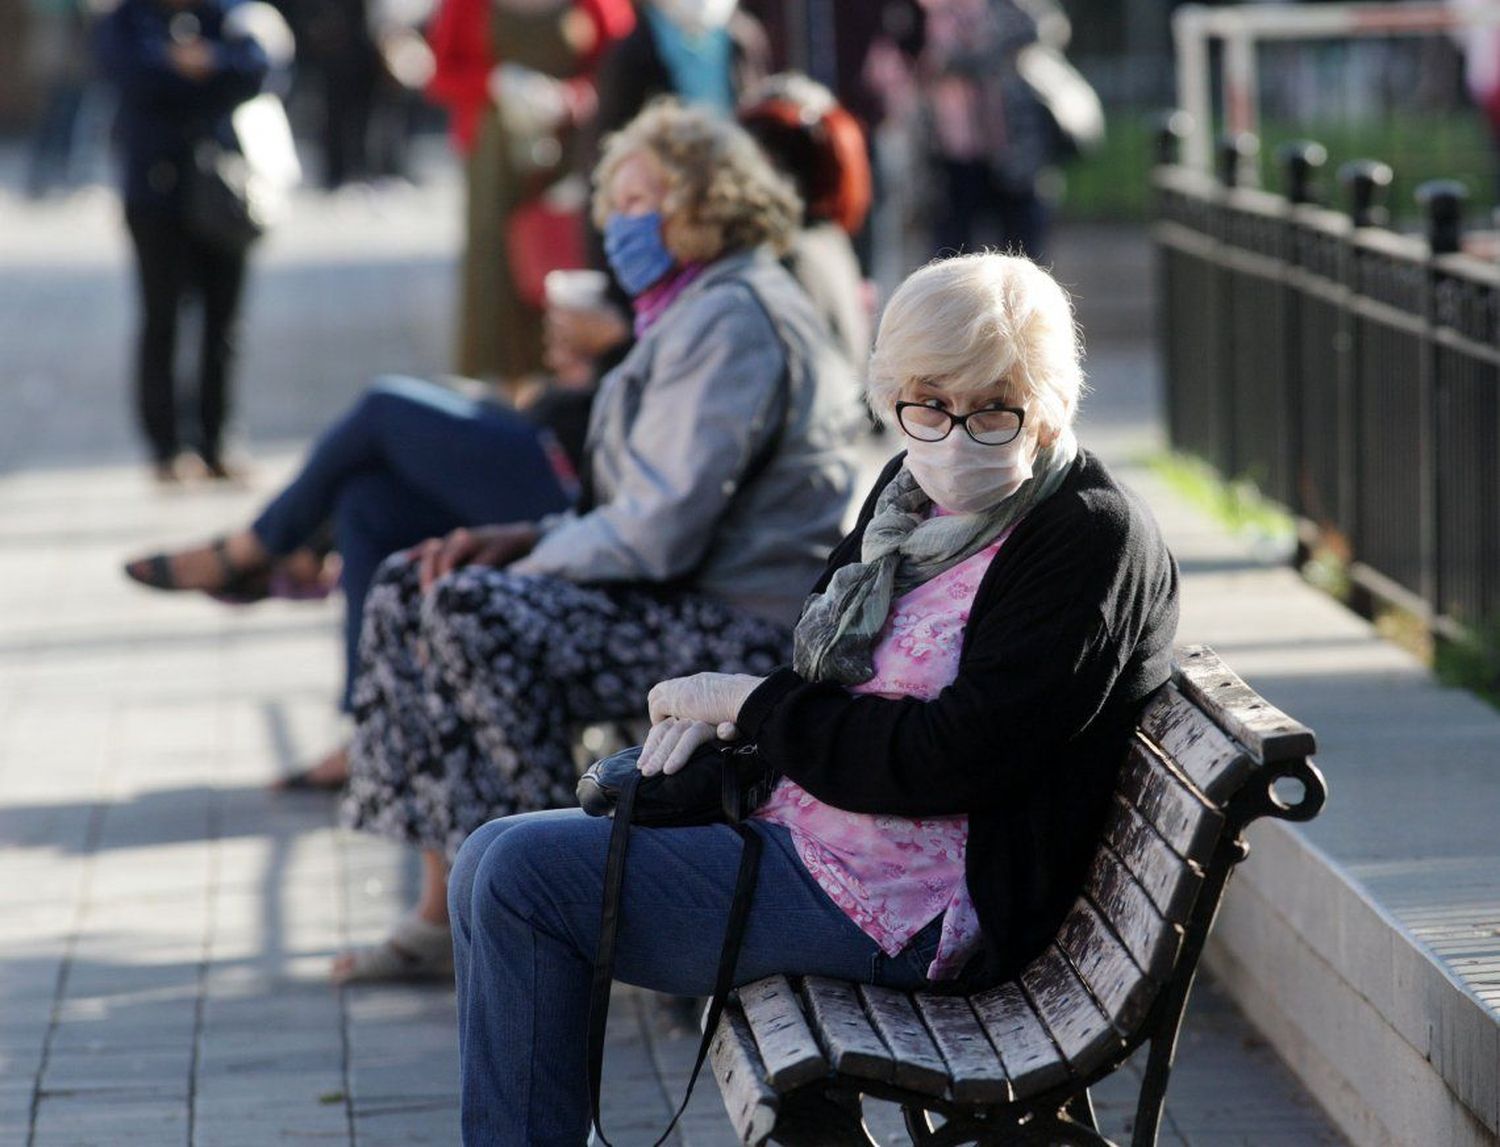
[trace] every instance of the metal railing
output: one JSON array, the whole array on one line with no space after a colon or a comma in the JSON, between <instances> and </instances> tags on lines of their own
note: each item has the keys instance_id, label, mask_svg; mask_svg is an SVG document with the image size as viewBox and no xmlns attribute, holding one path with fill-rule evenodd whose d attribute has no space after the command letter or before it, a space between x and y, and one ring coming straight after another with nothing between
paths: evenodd
<instances>
[{"instance_id":1,"label":"metal railing","mask_svg":"<svg viewBox=\"0 0 1500 1147\"><path fill-rule=\"evenodd\" d=\"M1390 168L1371 161L1345 165L1338 173L1351 202L1349 212L1337 212L1308 202L1308 177L1323 161L1317 144L1293 145L1282 156L1287 195L1233 186L1245 140L1223 153L1218 178L1165 161L1155 169L1157 251L1169 433L1173 447L1205 458L1225 477L1247 477L1298 517L1303 542L1333 547L1361 587L1418 614L1434 632L1455 638L1476 625L1500 622L1500 266L1458 252L1462 187L1430 183L1418 190L1431 222L1427 237L1397 234L1380 226L1379 191L1390 183Z\"/></svg>"}]
</instances>

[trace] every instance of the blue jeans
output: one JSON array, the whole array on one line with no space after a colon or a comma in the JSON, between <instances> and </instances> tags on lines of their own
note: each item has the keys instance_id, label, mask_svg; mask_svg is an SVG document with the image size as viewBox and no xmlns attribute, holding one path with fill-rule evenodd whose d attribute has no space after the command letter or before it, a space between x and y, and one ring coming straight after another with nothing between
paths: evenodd
<instances>
[{"instance_id":1,"label":"blue jeans","mask_svg":"<svg viewBox=\"0 0 1500 1147\"><path fill-rule=\"evenodd\" d=\"M344 706L347 710L365 598L379 563L391 553L460 527L535 519L566 508L570 500L549 461L540 430L512 409L468 399L442 386L417 379L390 376L374 383L347 413L319 437L294 480L266 506L251 528L270 554L284 556L309 543L330 519L343 564L342 585L346 600L346 673Z\"/></svg>"},{"instance_id":2,"label":"blue jeans","mask_svg":"<svg viewBox=\"0 0 1500 1147\"><path fill-rule=\"evenodd\" d=\"M470 1145L581 1145L590 1131L586 1051L590 982L600 922L605 855L612 822L569 809L524 814L490 822L471 835L459 853L449 880L458 1001L463 1143ZM616 979L681 997L711 994L742 843L726 824L698 828L633 828L617 940ZM736 970L736 984L776 973L817 974L910 989L921 986L939 940L939 922L930 923L898 956L888 957L820 889L798 857L787 829L756 822L765 843L759 878Z\"/></svg>"}]
</instances>

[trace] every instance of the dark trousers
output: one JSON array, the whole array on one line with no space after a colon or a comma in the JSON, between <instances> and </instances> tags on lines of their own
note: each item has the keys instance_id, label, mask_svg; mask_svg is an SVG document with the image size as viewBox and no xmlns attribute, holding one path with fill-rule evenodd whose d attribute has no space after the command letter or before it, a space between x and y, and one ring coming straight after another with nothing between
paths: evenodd
<instances>
[{"instance_id":1,"label":"dark trousers","mask_svg":"<svg viewBox=\"0 0 1500 1147\"><path fill-rule=\"evenodd\" d=\"M1045 261L1049 218L1046 205L1033 190L1019 192L1006 188L996 178L988 163L981 161L943 161L941 165L944 200L933 229L933 241L937 251L974 252L983 244L993 245L1008 253L1025 255L1037 261Z\"/></svg>"},{"instance_id":2,"label":"dark trousers","mask_svg":"<svg viewBox=\"0 0 1500 1147\"><path fill-rule=\"evenodd\" d=\"M181 446L178 423L175 365L179 317L185 301L194 298L200 303L202 319L196 393L197 423L195 444L206 461L220 462L222 433L229 410L229 378L235 354L246 264L245 254L216 249L192 237L174 213L127 209L126 219L136 254L142 309L136 376L136 395L139 418L156 460L168 462Z\"/></svg>"},{"instance_id":3,"label":"dark trousers","mask_svg":"<svg viewBox=\"0 0 1500 1147\"><path fill-rule=\"evenodd\" d=\"M346 693L353 674L364 602L377 567L389 554L460 527L536 519L566 508L570 499L548 454L556 448L549 437L512 409L463 397L435 383L391 376L374 383L361 399L317 440L294 481L266 506L252 528L268 551L281 557L311 542L331 520L342 563L341 583L345 595Z\"/></svg>"}]
</instances>

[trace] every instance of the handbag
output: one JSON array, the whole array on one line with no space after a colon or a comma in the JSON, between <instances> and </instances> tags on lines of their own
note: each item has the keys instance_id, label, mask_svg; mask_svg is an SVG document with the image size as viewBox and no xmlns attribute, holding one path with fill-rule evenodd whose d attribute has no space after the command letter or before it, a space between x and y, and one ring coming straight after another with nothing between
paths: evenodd
<instances>
[{"instance_id":1,"label":"handbag","mask_svg":"<svg viewBox=\"0 0 1500 1147\"><path fill-rule=\"evenodd\" d=\"M1017 54L1016 67L1021 79L1035 96L1049 119L1059 145L1067 158L1096 151L1104 143L1106 127L1104 110L1098 95L1086 79L1056 48L1038 42L1027 45Z\"/></svg>"},{"instance_id":2,"label":"handbag","mask_svg":"<svg viewBox=\"0 0 1500 1147\"><path fill-rule=\"evenodd\" d=\"M577 784L576 793L582 810L593 816L613 816L625 785L634 777L639 779L629 823L656 827L687 826L741 821L766 801L780 776L767 768L752 744L729 744L714 742L699 748L679 772L642 777L637 769L642 747L631 747L597 762L586 770Z\"/></svg>"},{"instance_id":3,"label":"handbag","mask_svg":"<svg viewBox=\"0 0 1500 1147\"><path fill-rule=\"evenodd\" d=\"M613 816L605 870L600 933L591 991L587 1052L592 1124L599 1142L610 1147L600 1120L600 1085L624 873L631 825L678 827L726 822L741 836L742 852L711 999L703 1021L703 1034L682 1101L654 1146L665 1143L688 1105L728 996L759 871L762 841L743 821L767 798L779 777L762 762L753 744L727 745L715 742L701 747L677 773L643 777L638 768L641 747L630 748L593 764L576 786L581 807L592 816Z\"/></svg>"},{"instance_id":4,"label":"handbag","mask_svg":"<svg viewBox=\"0 0 1500 1147\"><path fill-rule=\"evenodd\" d=\"M581 189L569 180L564 180L536 197L517 206L506 218L504 236L510 276L520 301L535 310L545 310L545 278L549 271L583 269L588 265L585 247L584 198Z\"/></svg>"},{"instance_id":5,"label":"handbag","mask_svg":"<svg viewBox=\"0 0 1500 1147\"><path fill-rule=\"evenodd\" d=\"M282 102L273 93L263 93L237 106L217 130L206 131L194 144L185 173L184 225L190 234L208 245L227 252L242 252L265 233L284 209L289 193L302 177L291 131Z\"/></svg>"}]
</instances>

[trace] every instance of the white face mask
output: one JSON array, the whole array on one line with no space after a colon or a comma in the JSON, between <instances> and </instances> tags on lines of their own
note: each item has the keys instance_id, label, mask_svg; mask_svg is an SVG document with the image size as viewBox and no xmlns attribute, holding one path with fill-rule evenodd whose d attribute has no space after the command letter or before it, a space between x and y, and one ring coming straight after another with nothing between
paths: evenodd
<instances>
[{"instance_id":1,"label":"white face mask","mask_svg":"<svg viewBox=\"0 0 1500 1147\"><path fill-rule=\"evenodd\" d=\"M955 513L973 513L989 509L1013 493L1031 476L1035 452L1031 435L1024 432L1003 446L987 446L974 442L962 428L954 426L946 438L938 442L925 442L906 436L906 465L923 491L942 509Z\"/></svg>"},{"instance_id":2,"label":"white face mask","mask_svg":"<svg viewBox=\"0 0 1500 1147\"><path fill-rule=\"evenodd\" d=\"M700 38L708 32L726 26L737 7L737 0L653 0L654 5L670 21L692 38Z\"/></svg>"}]
</instances>

